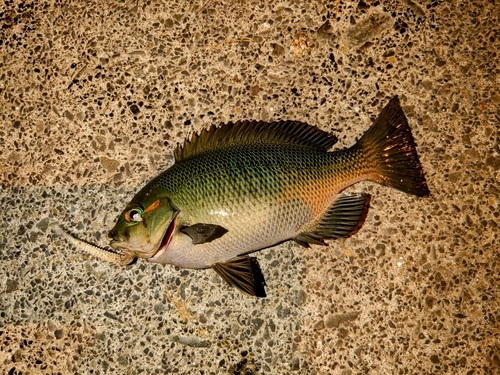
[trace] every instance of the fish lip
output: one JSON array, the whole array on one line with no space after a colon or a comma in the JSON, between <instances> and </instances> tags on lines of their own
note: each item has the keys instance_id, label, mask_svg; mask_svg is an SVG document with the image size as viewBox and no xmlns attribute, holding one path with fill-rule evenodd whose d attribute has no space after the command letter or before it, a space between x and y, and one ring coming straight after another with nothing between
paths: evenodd
<instances>
[{"instance_id":1,"label":"fish lip","mask_svg":"<svg viewBox=\"0 0 500 375\"><path fill-rule=\"evenodd\" d=\"M109 242L109 246L116 251L124 249L122 248L124 247L119 245L119 244L125 242L121 240L116 240L114 239Z\"/></svg>"}]
</instances>

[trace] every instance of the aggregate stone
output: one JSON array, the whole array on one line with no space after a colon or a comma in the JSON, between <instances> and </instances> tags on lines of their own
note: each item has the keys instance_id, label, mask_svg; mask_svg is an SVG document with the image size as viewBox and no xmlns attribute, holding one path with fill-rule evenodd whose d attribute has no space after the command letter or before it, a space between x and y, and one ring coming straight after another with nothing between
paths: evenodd
<instances>
[{"instance_id":1,"label":"aggregate stone","mask_svg":"<svg viewBox=\"0 0 500 375\"><path fill-rule=\"evenodd\" d=\"M0 254L0 373L63 374L69 373L282 374L499 374L500 231L500 120L499 71L500 5L498 1L419 1L415 0L353 1L108 1L37 1L11 0L0 5ZM51 231L56 222L82 239L107 246L107 233L132 196L151 178L173 164L175 147L188 136L214 124L242 120L292 120L306 122L338 136L335 150L353 145L369 127L388 100L397 94L408 117L431 193L430 198L418 198L369 182L360 182L346 191L372 194L367 220L355 236L304 249L290 242L256 253L267 283L267 299L250 298L227 286L212 270L186 270L139 261L125 268L102 262L80 251Z\"/></svg>"}]
</instances>

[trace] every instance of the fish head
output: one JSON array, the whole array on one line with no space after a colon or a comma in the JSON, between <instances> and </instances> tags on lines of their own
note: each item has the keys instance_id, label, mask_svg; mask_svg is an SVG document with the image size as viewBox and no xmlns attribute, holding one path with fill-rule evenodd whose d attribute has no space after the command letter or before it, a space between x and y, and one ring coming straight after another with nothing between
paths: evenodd
<instances>
[{"instance_id":1,"label":"fish head","mask_svg":"<svg viewBox=\"0 0 500 375\"><path fill-rule=\"evenodd\" d=\"M165 196L158 198L159 195L151 192L148 194L144 194L140 200L137 195L128 205L120 215L115 225L111 230L108 235L111 240L110 245L114 250L121 251L132 256L142 258L148 259L152 257L160 251L168 246L173 235L178 228L176 218L179 211L169 198Z\"/></svg>"}]
</instances>

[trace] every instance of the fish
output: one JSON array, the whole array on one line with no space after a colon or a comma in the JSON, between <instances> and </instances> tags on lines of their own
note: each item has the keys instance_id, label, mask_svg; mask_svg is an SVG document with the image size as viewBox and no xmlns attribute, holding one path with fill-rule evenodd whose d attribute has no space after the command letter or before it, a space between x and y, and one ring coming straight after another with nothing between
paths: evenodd
<instances>
[{"instance_id":1,"label":"fish","mask_svg":"<svg viewBox=\"0 0 500 375\"><path fill-rule=\"evenodd\" d=\"M257 258L249 254L291 240L306 248L312 245L327 245L326 240L350 237L362 227L368 211L371 195L363 192L355 193L344 193L345 188L362 181L371 181L419 197L427 197L430 193L417 152L414 138L398 97L394 96L385 106L369 129L350 147L338 150L331 150L337 141L337 136L299 121L286 121L266 122L245 120L211 127L193 135L176 148L174 164L150 181L137 193L119 216L116 223L109 233L111 251L85 244L85 250L102 259L126 266L139 257L158 264L168 264L189 269L212 269L229 284L249 296L266 297L265 279Z\"/></svg>"}]
</instances>

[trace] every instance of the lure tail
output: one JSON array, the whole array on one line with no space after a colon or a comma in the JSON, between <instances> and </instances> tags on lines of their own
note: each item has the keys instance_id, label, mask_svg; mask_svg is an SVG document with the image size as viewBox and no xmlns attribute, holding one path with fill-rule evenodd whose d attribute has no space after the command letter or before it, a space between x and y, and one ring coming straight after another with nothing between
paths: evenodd
<instances>
[{"instance_id":1,"label":"lure tail","mask_svg":"<svg viewBox=\"0 0 500 375\"><path fill-rule=\"evenodd\" d=\"M386 106L379 115L370 129L366 132L355 146L361 148L364 156L374 164L375 175L369 180L418 196L429 196L430 194L416 150L416 146L408 122L396 95Z\"/></svg>"},{"instance_id":2,"label":"lure tail","mask_svg":"<svg viewBox=\"0 0 500 375\"><path fill-rule=\"evenodd\" d=\"M119 254L114 252L89 243L79 239L70 234L63 229L57 224L54 228L55 233L62 237L79 249L83 250L92 255L102 260L108 261L116 264L120 266L130 265L136 258L126 254Z\"/></svg>"}]
</instances>

